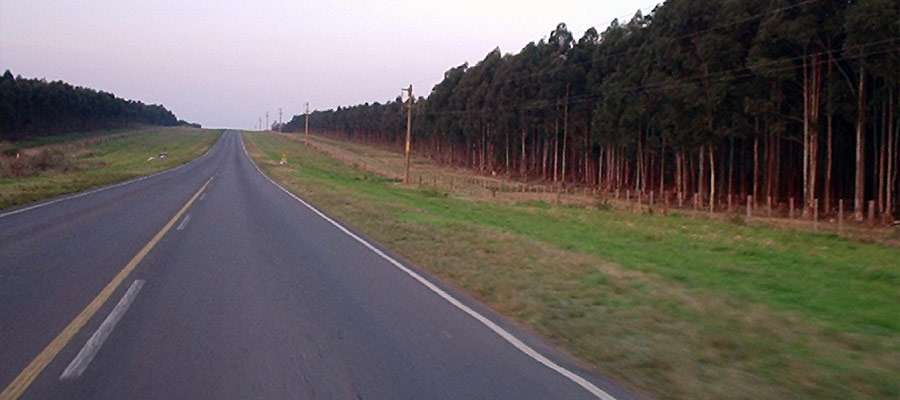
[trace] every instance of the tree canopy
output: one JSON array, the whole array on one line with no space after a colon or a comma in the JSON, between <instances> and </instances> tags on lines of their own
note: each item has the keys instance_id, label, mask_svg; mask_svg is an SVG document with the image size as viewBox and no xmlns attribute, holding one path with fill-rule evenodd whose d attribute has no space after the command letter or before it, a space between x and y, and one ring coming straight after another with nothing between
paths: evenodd
<instances>
[{"instance_id":1,"label":"tree canopy","mask_svg":"<svg viewBox=\"0 0 900 400\"><path fill-rule=\"evenodd\" d=\"M497 48L472 67L467 62L449 70L426 98L414 105L414 151L442 162L531 179L597 185L610 189L664 192L680 200L693 198L712 207L730 197L772 198L776 203L793 197L808 210L821 201L823 212L834 209L837 199L852 200L857 214L870 199L884 215L893 215L897 207L898 146L900 131L900 6L896 0L846 1L842 0L669 0L646 15L639 12L627 22L614 21L601 33L592 28L577 40L562 22L543 39L528 44L516 54L502 54ZM398 99L384 104L372 103L311 113L309 129L370 141L401 143L405 137L404 106ZM286 125L287 130L303 128L301 115Z\"/></svg>"},{"instance_id":2,"label":"tree canopy","mask_svg":"<svg viewBox=\"0 0 900 400\"><path fill-rule=\"evenodd\" d=\"M71 132L121 127L140 124L145 125L175 125L186 122L177 120L174 114L160 105L147 105L137 101L121 99L110 93L87 88L74 86L62 81L48 81L41 79L27 79L20 76L14 77L8 69L0 78L0 140L13 140Z\"/></svg>"}]
</instances>

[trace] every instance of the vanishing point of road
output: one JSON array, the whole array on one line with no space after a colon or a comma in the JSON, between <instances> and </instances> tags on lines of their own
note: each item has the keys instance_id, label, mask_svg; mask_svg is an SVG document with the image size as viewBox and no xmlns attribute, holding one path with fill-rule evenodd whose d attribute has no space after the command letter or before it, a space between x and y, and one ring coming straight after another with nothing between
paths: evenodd
<instances>
[{"instance_id":1,"label":"vanishing point of road","mask_svg":"<svg viewBox=\"0 0 900 400\"><path fill-rule=\"evenodd\" d=\"M630 399L635 397L608 380L591 373L533 335L325 215L267 179L248 158L238 131L226 131L207 154L185 165L160 174L0 214L0 390L0 399Z\"/></svg>"}]
</instances>

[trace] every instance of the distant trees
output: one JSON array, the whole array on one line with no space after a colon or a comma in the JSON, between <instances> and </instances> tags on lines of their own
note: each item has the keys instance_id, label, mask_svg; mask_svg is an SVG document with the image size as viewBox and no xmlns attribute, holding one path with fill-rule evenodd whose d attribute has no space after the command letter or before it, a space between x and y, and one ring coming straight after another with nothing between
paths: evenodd
<instances>
[{"instance_id":1,"label":"distant trees","mask_svg":"<svg viewBox=\"0 0 900 400\"><path fill-rule=\"evenodd\" d=\"M109 93L81 87L76 87L61 81L48 82L41 79L27 79L20 76L14 77L8 69L0 78L0 140L18 140L31 137L43 136L74 131L113 128L139 124L154 125L174 125L187 122L180 121L167 109L159 105L147 105L140 102L118 98Z\"/></svg>"},{"instance_id":2,"label":"distant trees","mask_svg":"<svg viewBox=\"0 0 900 400\"><path fill-rule=\"evenodd\" d=\"M857 218L861 218L867 201L874 201L877 214L897 216L900 144L900 4L895 0L724 0L718 1L670 0L647 15L637 13L627 24L614 21L602 34L591 28L577 41L562 23L545 39L527 44L518 54L501 54L497 48L472 67L466 64L449 69L428 97L415 104L414 131L415 151L445 163L524 177L596 185L606 188L664 192L680 201L691 198L713 208L729 197L782 200L792 197L808 212L817 201L821 212L833 211L839 199L852 199ZM397 143L403 142L403 105L398 101L368 104L311 113L310 129L364 140ZM302 115L286 125L286 130L302 126Z\"/></svg>"}]
</instances>

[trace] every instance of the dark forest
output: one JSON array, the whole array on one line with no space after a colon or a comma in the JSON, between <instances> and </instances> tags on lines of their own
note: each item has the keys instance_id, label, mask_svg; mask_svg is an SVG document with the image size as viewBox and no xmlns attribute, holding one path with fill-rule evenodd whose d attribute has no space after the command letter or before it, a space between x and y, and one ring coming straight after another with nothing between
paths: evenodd
<instances>
[{"instance_id":1,"label":"dark forest","mask_svg":"<svg viewBox=\"0 0 900 400\"><path fill-rule=\"evenodd\" d=\"M160 105L147 105L137 101L121 99L110 93L87 88L74 86L62 81L48 81L41 79L28 79L20 76L14 77L8 69L0 78L0 140L12 141L72 132L126 127L136 125L168 125L187 124L182 121L178 121L173 113Z\"/></svg>"},{"instance_id":2,"label":"dark forest","mask_svg":"<svg viewBox=\"0 0 900 400\"><path fill-rule=\"evenodd\" d=\"M416 99L413 109L413 152L445 163L529 179L667 194L675 201L696 198L709 208L732 198L774 199L777 204L793 197L806 213L818 202L822 213L834 212L839 198L862 219L868 201L874 201L877 214L889 218L898 210L898 143L900 139L900 14L896 0L836 1L735 0L730 1L669 0L646 15L636 14L628 23L613 22L602 34L591 28L578 40L560 23L548 37L528 44L516 54L502 54L497 48L474 66L465 64L449 69L427 97ZM399 97L392 101L313 112L308 123L311 130L374 143L403 143L406 105ZM284 130L303 131L303 116L295 116Z\"/></svg>"}]
</instances>

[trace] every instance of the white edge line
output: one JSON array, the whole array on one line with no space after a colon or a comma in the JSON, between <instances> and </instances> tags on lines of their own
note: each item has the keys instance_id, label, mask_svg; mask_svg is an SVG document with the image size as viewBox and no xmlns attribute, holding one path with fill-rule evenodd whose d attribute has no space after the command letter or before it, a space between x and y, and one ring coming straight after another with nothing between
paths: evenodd
<instances>
[{"instance_id":1,"label":"white edge line","mask_svg":"<svg viewBox=\"0 0 900 400\"><path fill-rule=\"evenodd\" d=\"M241 136L241 144L247 157L261 175L274 185L319 216L387 261L391 264L422 284L442 298L451 304L480 322L520 351L546 367L560 374L583 388L599 399L606 400L617 400L613 396L602 390L586 379L552 361L529 346L512 334L481 314L464 304L448 293L368 242L329 217L310 204L292 193L266 175L251 158L248 153Z\"/></svg>"},{"instance_id":2,"label":"white edge line","mask_svg":"<svg viewBox=\"0 0 900 400\"><path fill-rule=\"evenodd\" d=\"M178 226L176 229L178 231L182 231L185 227L191 218L191 214L189 213L187 214L186 214L182 221Z\"/></svg>"},{"instance_id":3,"label":"white edge line","mask_svg":"<svg viewBox=\"0 0 900 400\"><path fill-rule=\"evenodd\" d=\"M118 322L127 310L137 295L144 283L144 280L135 280L115 307L89 339L84 346L70 363L60 376L60 380L78 379L86 369L95 356Z\"/></svg>"},{"instance_id":4,"label":"white edge line","mask_svg":"<svg viewBox=\"0 0 900 400\"><path fill-rule=\"evenodd\" d=\"M178 166L146 176L133 179L88 191L75 194L36 204L5 213L0 213L0 218L6 217L61 202L74 199L93 194L126 185L135 183L161 175L173 172L188 165L205 158L218 143L218 139L203 155Z\"/></svg>"}]
</instances>

